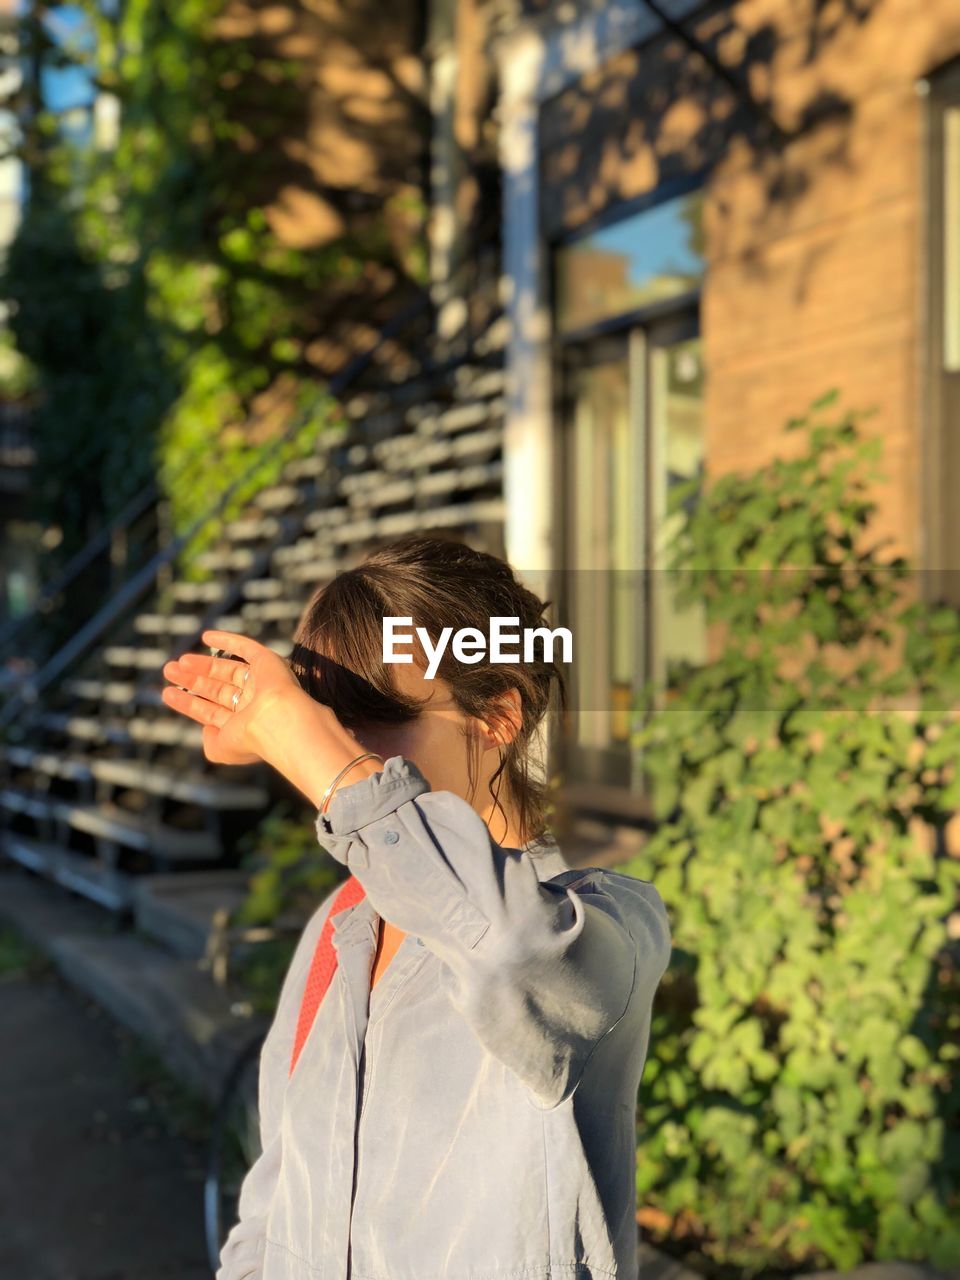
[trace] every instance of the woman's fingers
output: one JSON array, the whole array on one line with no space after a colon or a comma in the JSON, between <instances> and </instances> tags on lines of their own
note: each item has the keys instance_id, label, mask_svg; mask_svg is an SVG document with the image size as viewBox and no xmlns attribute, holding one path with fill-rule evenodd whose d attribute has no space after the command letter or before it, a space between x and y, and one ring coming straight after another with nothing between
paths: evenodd
<instances>
[{"instance_id":1,"label":"woman's fingers","mask_svg":"<svg viewBox=\"0 0 960 1280\"><path fill-rule=\"evenodd\" d=\"M238 667L236 680L207 677L190 671L189 667L178 661L166 664L163 669L163 674L174 683L186 686L191 693L232 710L235 709L233 699L238 689L243 692L242 670Z\"/></svg>"},{"instance_id":2,"label":"woman's fingers","mask_svg":"<svg viewBox=\"0 0 960 1280\"><path fill-rule=\"evenodd\" d=\"M199 696L192 692L169 686L161 692L162 700L173 709L204 725L211 725L221 729L229 720L232 712L214 702Z\"/></svg>"},{"instance_id":3,"label":"woman's fingers","mask_svg":"<svg viewBox=\"0 0 960 1280\"><path fill-rule=\"evenodd\" d=\"M189 676L196 681L203 678L220 681L226 684L246 688L252 670L249 663L225 658L186 652L177 659L167 663L163 668L164 675L170 670L175 676L178 672Z\"/></svg>"},{"instance_id":4,"label":"woman's fingers","mask_svg":"<svg viewBox=\"0 0 960 1280\"><path fill-rule=\"evenodd\" d=\"M250 637L237 633L215 630L205 630L201 635L202 642L212 647L224 649L228 652L236 654L247 661L252 663L256 657L264 652L267 647Z\"/></svg>"}]
</instances>

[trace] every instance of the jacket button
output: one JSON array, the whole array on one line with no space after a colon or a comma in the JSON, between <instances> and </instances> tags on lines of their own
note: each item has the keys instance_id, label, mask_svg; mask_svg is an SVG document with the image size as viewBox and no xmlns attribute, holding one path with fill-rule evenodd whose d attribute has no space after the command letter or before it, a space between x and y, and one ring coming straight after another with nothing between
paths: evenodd
<instances>
[{"instance_id":1,"label":"jacket button","mask_svg":"<svg viewBox=\"0 0 960 1280\"><path fill-rule=\"evenodd\" d=\"M384 842L388 844L396 844L399 840L399 833L393 830L387 830L384 835Z\"/></svg>"}]
</instances>

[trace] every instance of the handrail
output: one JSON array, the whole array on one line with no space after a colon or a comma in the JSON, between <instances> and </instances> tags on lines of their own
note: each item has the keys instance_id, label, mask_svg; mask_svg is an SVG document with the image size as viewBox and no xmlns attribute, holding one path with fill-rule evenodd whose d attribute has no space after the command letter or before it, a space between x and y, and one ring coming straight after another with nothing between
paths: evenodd
<instances>
[{"instance_id":1,"label":"handrail","mask_svg":"<svg viewBox=\"0 0 960 1280\"><path fill-rule=\"evenodd\" d=\"M118 531L127 527L144 514L161 494L156 478L152 477L109 522L96 531L71 558L53 581L45 586L29 612L7 622L0 629L0 654L25 629L36 623L45 606L69 585L104 550ZM368 358L374 355L384 339L392 336L394 320L401 324L415 316L430 303L428 296L422 293L410 308L388 322L371 348L355 357L331 382L328 394L340 395L353 377L366 368ZM206 451L206 441L200 441L197 447L189 452L169 483L174 486ZM333 381L342 376L347 377L343 387L333 389ZM352 366L357 360L364 361L362 368L353 370Z\"/></svg>"},{"instance_id":2,"label":"handrail","mask_svg":"<svg viewBox=\"0 0 960 1280\"><path fill-rule=\"evenodd\" d=\"M369 348L351 359L343 369L333 376L315 401L296 417L286 431L271 442L220 496L215 504L192 523L188 529L174 538L123 584L85 625L38 671L28 676L0 711L0 726L6 725L24 704L36 702L43 691L80 653L97 639L125 608L144 593L164 565L174 560L184 547L211 521L218 517L239 487L245 483L307 424L318 402L342 395L369 365L376 353L404 324L429 310L432 304L429 293L425 292L385 324Z\"/></svg>"},{"instance_id":3,"label":"handrail","mask_svg":"<svg viewBox=\"0 0 960 1280\"><path fill-rule=\"evenodd\" d=\"M56 578L44 587L30 611L16 618L10 619L0 629L0 651L4 650L30 623L35 623L47 604L67 586L108 546L111 539L119 529L128 527L149 509L158 496L156 479L151 479L107 524L103 526L72 556Z\"/></svg>"}]
</instances>

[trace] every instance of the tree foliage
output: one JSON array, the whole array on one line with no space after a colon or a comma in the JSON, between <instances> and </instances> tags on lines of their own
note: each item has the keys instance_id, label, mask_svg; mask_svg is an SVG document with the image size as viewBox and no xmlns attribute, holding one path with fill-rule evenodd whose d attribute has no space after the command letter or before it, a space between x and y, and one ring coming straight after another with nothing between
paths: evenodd
<instances>
[{"instance_id":1,"label":"tree foliage","mask_svg":"<svg viewBox=\"0 0 960 1280\"><path fill-rule=\"evenodd\" d=\"M23 46L52 66L81 66L98 94L90 128L76 128L44 102L22 104L31 195L19 233L8 255L0 291L10 302L12 340L35 374L38 518L64 526L63 557L156 474L172 502L174 529L188 527L293 417L314 403L303 446L307 449L331 407L317 396L331 366L315 352L355 301L354 315L376 323L389 313L391 297L424 281L423 212L416 166L385 183L373 199L344 188L341 231L301 248L283 242L271 227L270 209L291 183L309 184L309 174L290 172L291 142L302 147L311 127L311 66L304 60L278 56L268 34L230 29L228 0L128 0L117 7L81 0L83 37L66 44L38 38L36 12L24 18ZM269 476L264 472L228 508L228 516ZM104 125L115 102L120 116L114 138Z\"/></svg>"}]
</instances>

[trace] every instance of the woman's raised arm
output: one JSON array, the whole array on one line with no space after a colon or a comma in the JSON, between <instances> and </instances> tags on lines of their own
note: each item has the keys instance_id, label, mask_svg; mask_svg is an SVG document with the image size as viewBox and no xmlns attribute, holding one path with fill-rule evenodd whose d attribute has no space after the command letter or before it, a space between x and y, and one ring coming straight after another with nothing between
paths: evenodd
<instances>
[{"instance_id":1,"label":"woman's raised arm","mask_svg":"<svg viewBox=\"0 0 960 1280\"><path fill-rule=\"evenodd\" d=\"M393 755L380 771L337 790L326 814L317 814L318 841L356 876L379 915L399 929L416 935L451 968L457 979L456 1004L482 1043L527 1085L531 1101L541 1108L554 1107L574 1093L592 1050L626 1012L632 997L651 999L671 956L670 928L665 907L654 885L637 879L615 897L603 883L603 873L577 878L576 888L541 882L531 859L494 843L482 819L465 800L448 791L433 791L414 763Z\"/></svg>"}]
</instances>

